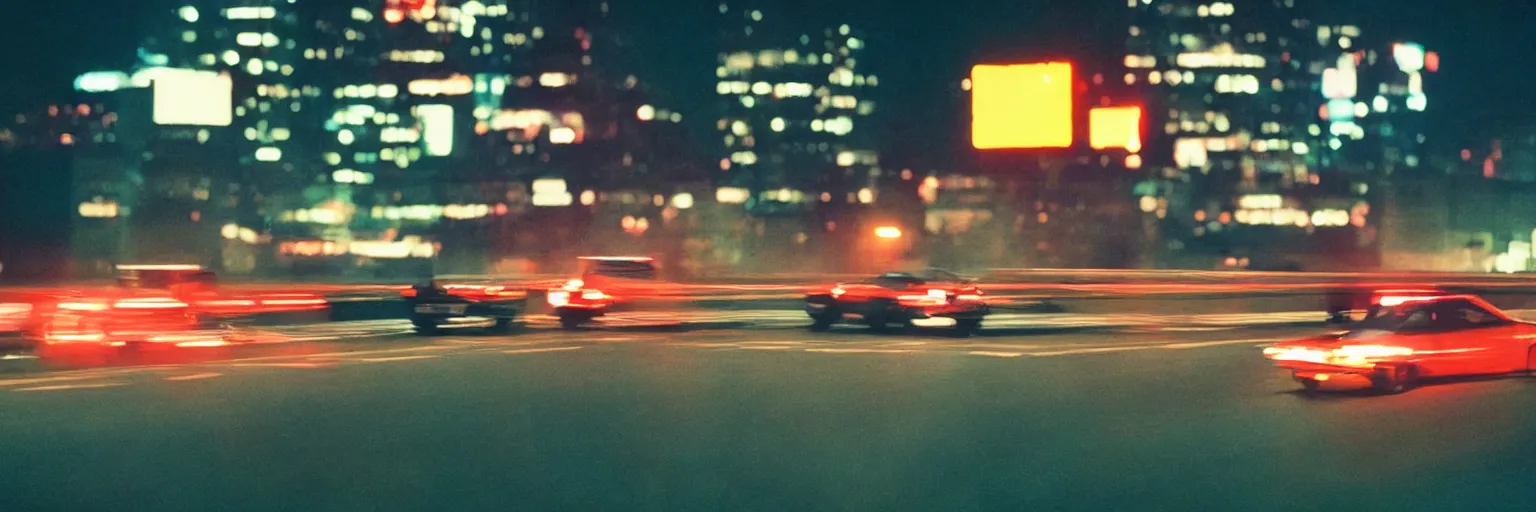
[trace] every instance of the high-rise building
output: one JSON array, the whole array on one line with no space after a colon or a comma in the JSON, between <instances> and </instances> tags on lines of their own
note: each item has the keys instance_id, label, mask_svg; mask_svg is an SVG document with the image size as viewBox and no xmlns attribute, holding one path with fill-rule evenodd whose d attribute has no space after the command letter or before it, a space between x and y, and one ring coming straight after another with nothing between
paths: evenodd
<instances>
[{"instance_id":1,"label":"high-rise building","mask_svg":"<svg viewBox=\"0 0 1536 512\"><path fill-rule=\"evenodd\" d=\"M868 95L880 82L862 59L867 39L851 25L814 22L773 2L724 1L718 6L721 33L716 76L721 114L716 123L722 184L746 188L756 194L756 205L849 201L867 203L872 201L871 187L878 174L879 157L873 140L875 105Z\"/></svg>"},{"instance_id":2,"label":"high-rise building","mask_svg":"<svg viewBox=\"0 0 1536 512\"><path fill-rule=\"evenodd\" d=\"M1304 138L1297 121L1316 111L1301 101L1308 89L1305 73L1294 66L1290 55L1301 47L1296 25L1306 23L1291 0L1234 3L1181 0L1151 2L1128 0L1129 18L1124 83L1142 86L1152 120L1147 167L1171 177L1188 177L1202 196L1256 190L1264 180L1294 176L1301 161L1291 144Z\"/></svg>"},{"instance_id":3,"label":"high-rise building","mask_svg":"<svg viewBox=\"0 0 1536 512\"><path fill-rule=\"evenodd\" d=\"M77 87L87 98L135 123L131 134L80 130L45 134L54 145L63 137L117 138L109 172L86 172L76 194L95 204L121 203L123 212L148 213L132 199L152 189L183 191L194 203L156 200L156 207L209 229L195 237L144 237L147 243L174 245L207 236L226 253L239 252L238 265L223 257L226 268L246 270L313 257L392 259L469 251L540 251L538 244L492 243L530 238L507 230L531 230L549 246L581 239L582 214L609 200L608 190L647 189L612 198L673 194L659 185L698 177L681 129L682 114L652 101L643 81L622 71L607 1L475 0L346 0L298 3L273 0L187 0L160 16L128 72L95 72L82 76ZM551 224L573 232L553 240L543 234ZM39 130L11 131L8 138L31 137ZM162 219L148 224L171 230L183 229ZM106 259L133 252L106 251Z\"/></svg>"}]
</instances>

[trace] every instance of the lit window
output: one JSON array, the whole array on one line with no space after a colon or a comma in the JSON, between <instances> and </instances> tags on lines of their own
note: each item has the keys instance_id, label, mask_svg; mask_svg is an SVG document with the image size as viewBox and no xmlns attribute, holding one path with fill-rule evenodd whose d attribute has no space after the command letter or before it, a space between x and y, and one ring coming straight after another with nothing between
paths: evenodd
<instances>
[{"instance_id":1,"label":"lit window","mask_svg":"<svg viewBox=\"0 0 1536 512\"><path fill-rule=\"evenodd\" d=\"M199 12L194 6L183 6L178 11L178 13L183 20L190 23L199 21L200 16Z\"/></svg>"}]
</instances>

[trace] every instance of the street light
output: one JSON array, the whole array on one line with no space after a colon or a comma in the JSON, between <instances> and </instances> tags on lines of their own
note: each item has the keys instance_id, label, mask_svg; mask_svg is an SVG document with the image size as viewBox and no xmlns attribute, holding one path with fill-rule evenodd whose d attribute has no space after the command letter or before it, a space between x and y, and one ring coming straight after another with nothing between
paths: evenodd
<instances>
[{"instance_id":1,"label":"street light","mask_svg":"<svg viewBox=\"0 0 1536 512\"><path fill-rule=\"evenodd\" d=\"M883 239L897 239L902 237L902 232L899 228L891 226L883 226L878 228L874 231L876 236Z\"/></svg>"}]
</instances>

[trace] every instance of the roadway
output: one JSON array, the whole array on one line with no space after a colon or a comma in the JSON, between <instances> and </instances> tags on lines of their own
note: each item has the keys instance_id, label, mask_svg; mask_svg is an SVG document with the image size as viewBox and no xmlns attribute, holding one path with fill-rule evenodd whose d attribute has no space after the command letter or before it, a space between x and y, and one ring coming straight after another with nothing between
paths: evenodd
<instances>
[{"instance_id":1,"label":"roadway","mask_svg":"<svg viewBox=\"0 0 1536 512\"><path fill-rule=\"evenodd\" d=\"M854 329L815 334L796 329L651 332L529 330L512 337L462 333L430 338L379 335L196 352L149 353L115 360L112 365L70 369L33 359L0 360L0 474L0 510L1174 510L1529 510L1536 459L1536 382L1522 377L1431 385L1399 396L1379 397L1348 393L1308 395L1258 357L1258 344L1318 332L1320 328L1133 326L1051 334L986 336L962 340L918 334L879 338Z\"/></svg>"}]
</instances>

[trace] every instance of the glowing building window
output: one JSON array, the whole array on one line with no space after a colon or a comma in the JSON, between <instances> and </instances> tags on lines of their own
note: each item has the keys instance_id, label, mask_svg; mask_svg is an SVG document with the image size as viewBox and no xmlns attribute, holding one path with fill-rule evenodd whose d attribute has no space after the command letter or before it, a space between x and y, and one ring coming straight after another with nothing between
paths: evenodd
<instances>
[{"instance_id":1,"label":"glowing building window","mask_svg":"<svg viewBox=\"0 0 1536 512\"><path fill-rule=\"evenodd\" d=\"M408 83L407 88L410 93L422 96L455 95L465 95L471 93L474 87L473 81L468 75L455 75L444 79L424 79L414 80Z\"/></svg>"},{"instance_id":2,"label":"glowing building window","mask_svg":"<svg viewBox=\"0 0 1536 512\"><path fill-rule=\"evenodd\" d=\"M1142 146L1141 133L1142 109L1138 107L1111 107L1109 108L1095 108L1090 110L1089 122L1090 126L1090 146L1095 150L1114 149L1125 149L1133 153L1139 152Z\"/></svg>"},{"instance_id":3,"label":"glowing building window","mask_svg":"<svg viewBox=\"0 0 1536 512\"><path fill-rule=\"evenodd\" d=\"M1063 148L1071 146L1073 139L1073 101L1072 94L1073 66L1069 63L1047 63L1016 65L980 65L972 69L973 146L979 149L1032 148ZM829 125L826 131L834 131Z\"/></svg>"},{"instance_id":4,"label":"glowing building window","mask_svg":"<svg viewBox=\"0 0 1536 512\"><path fill-rule=\"evenodd\" d=\"M542 73L539 78L539 84L544 87L555 88L563 87L574 82L574 77L570 75L562 73Z\"/></svg>"},{"instance_id":5,"label":"glowing building window","mask_svg":"<svg viewBox=\"0 0 1536 512\"><path fill-rule=\"evenodd\" d=\"M263 147L257 149L254 154L256 160L264 162L274 162L280 160L282 157L282 152L279 148L273 147Z\"/></svg>"},{"instance_id":6,"label":"glowing building window","mask_svg":"<svg viewBox=\"0 0 1536 512\"><path fill-rule=\"evenodd\" d=\"M427 154L431 156L446 156L452 153L454 142L454 108L449 105L421 105L416 108L416 116L422 121L424 146Z\"/></svg>"},{"instance_id":7,"label":"glowing building window","mask_svg":"<svg viewBox=\"0 0 1536 512\"><path fill-rule=\"evenodd\" d=\"M226 19L235 20L260 19L271 19L275 17L277 11L272 7L235 7L224 10Z\"/></svg>"},{"instance_id":8,"label":"glowing building window","mask_svg":"<svg viewBox=\"0 0 1536 512\"><path fill-rule=\"evenodd\" d=\"M442 51L432 50L394 50L389 53L387 57L390 61L399 62L424 63L437 63L445 61L445 55Z\"/></svg>"},{"instance_id":9,"label":"glowing building window","mask_svg":"<svg viewBox=\"0 0 1536 512\"><path fill-rule=\"evenodd\" d=\"M153 81L153 96L154 100L153 121L159 125L228 126L233 122L233 85L229 76L212 72L181 69L162 68Z\"/></svg>"}]
</instances>

